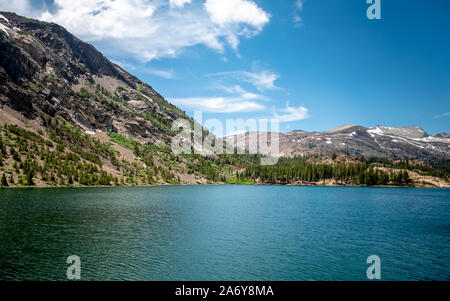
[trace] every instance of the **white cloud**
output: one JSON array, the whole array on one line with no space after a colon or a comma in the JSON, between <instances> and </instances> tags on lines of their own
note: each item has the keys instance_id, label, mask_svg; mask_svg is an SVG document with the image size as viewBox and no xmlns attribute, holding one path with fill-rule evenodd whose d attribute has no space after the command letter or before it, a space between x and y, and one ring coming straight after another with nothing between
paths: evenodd
<instances>
[{"instance_id":1,"label":"white cloud","mask_svg":"<svg viewBox=\"0 0 450 301\"><path fill-rule=\"evenodd\" d=\"M261 102L266 102L269 100L266 96L248 91L238 84L229 84L237 81L249 83L259 90L271 89L275 89L274 81L278 76L273 73L266 71L255 73L244 71L233 71L229 72L225 72L206 75L209 77L220 77L219 81L212 84L210 88L224 92L229 95L216 97L203 97L181 98L170 99L171 102L179 106L202 111L220 113L231 113L257 111L266 109L266 106Z\"/></svg>"},{"instance_id":2,"label":"white cloud","mask_svg":"<svg viewBox=\"0 0 450 301\"><path fill-rule=\"evenodd\" d=\"M259 73L243 72L242 74L244 78L258 89L260 90L264 90L268 89L269 90L277 88L274 83L278 78L279 77L277 74L266 71L264 71Z\"/></svg>"},{"instance_id":3,"label":"white cloud","mask_svg":"<svg viewBox=\"0 0 450 301\"><path fill-rule=\"evenodd\" d=\"M243 99L251 100L252 99L258 99L262 100L266 98L262 95L250 92L247 91L240 86L238 85L234 85L236 86L223 86L222 89L227 92L231 94L238 95Z\"/></svg>"},{"instance_id":4,"label":"white cloud","mask_svg":"<svg viewBox=\"0 0 450 301\"><path fill-rule=\"evenodd\" d=\"M178 106L184 107L188 107L192 109L206 112L225 113L232 113L243 112L256 111L265 109L264 106L254 101L250 101L245 97L220 97L206 98L181 98L169 99L172 103Z\"/></svg>"},{"instance_id":5,"label":"white cloud","mask_svg":"<svg viewBox=\"0 0 450 301\"><path fill-rule=\"evenodd\" d=\"M269 22L270 15L257 6L253 1L243 0L207 0L205 3L205 7L210 15L213 22L223 25L235 23L246 23L251 25L260 30L265 24Z\"/></svg>"},{"instance_id":6,"label":"white cloud","mask_svg":"<svg viewBox=\"0 0 450 301\"><path fill-rule=\"evenodd\" d=\"M450 112L446 112L444 113L433 117L433 119L440 119L445 117L450 116Z\"/></svg>"},{"instance_id":7,"label":"white cloud","mask_svg":"<svg viewBox=\"0 0 450 301\"><path fill-rule=\"evenodd\" d=\"M191 3L191 0L169 0L170 6L173 7L182 7L186 4Z\"/></svg>"},{"instance_id":8,"label":"white cloud","mask_svg":"<svg viewBox=\"0 0 450 301\"><path fill-rule=\"evenodd\" d=\"M140 24L139 21L144 21L152 17L157 7L154 3L141 0L80 0L76 1L66 0L53 0L57 10L53 14L47 11L42 14L41 19L45 21L51 21L59 24L65 27L69 30L85 39L92 41L105 39L145 38L149 32L155 32L156 26L145 22Z\"/></svg>"},{"instance_id":9,"label":"white cloud","mask_svg":"<svg viewBox=\"0 0 450 301\"><path fill-rule=\"evenodd\" d=\"M269 71L254 72L242 71L233 71L229 72L223 72L211 74L208 76L216 76L214 77L223 76L230 76L235 79L241 81L246 82L251 84L260 91L265 90L271 90L279 88L275 85L275 81L279 78L279 75Z\"/></svg>"},{"instance_id":10,"label":"white cloud","mask_svg":"<svg viewBox=\"0 0 450 301\"><path fill-rule=\"evenodd\" d=\"M206 112L225 113L233 113L242 112L259 111L265 109L265 106L258 101L267 99L262 95L249 92L238 85L234 86L218 86L217 89L222 90L229 94L228 96L214 97L204 97L180 98L170 99L170 101L176 105Z\"/></svg>"},{"instance_id":11,"label":"white cloud","mask_svg":"<svg viewBox=\"0 0 450 301\"><path fill-rule=\"evenodd\" d=\"M308 109L303 106L297 107L290 107L289 104L286 104L286 108L282 109L279 109L278 112L274 110L273 117L271 118L277 119L281 122L291 122L296 121L303 120L308 118Z\"/></svg>"},{"instance_id":12,"label":"white cloud","mask_svg":"<svg viewBox=\"0 0 450 301\"><path fill-rule=\"evenodd\" d=\"M204 45L220 53L224 52L227 45L234 49L238 47L240 39L244 37L248 38L260 32L269 19L269 15L252 1L246 0L228 0L224 1L208 0L204 2L193 2L189 0L122 0L54 0L55 9L41 14L40 19L60 24L82 39L95 43L98 48L107 55L121 60L131 55L141 61L147 62L153 59L178 56L184 48L196 45ZM172 9L177 7L185 7L181 9Z\"/></svg>"}]
</instances>

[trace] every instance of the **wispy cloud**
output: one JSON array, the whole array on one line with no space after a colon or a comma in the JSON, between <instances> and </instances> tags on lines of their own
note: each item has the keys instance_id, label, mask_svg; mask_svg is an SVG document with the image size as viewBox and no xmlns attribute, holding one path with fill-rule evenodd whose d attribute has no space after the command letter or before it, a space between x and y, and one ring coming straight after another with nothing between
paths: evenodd
<instances>
[{"instance_id":1,"label":"wispy cloud","mask_svg":"<svg viewBox=\"0 0 450 301\"><path fill-rule=\"evenodd\" d=\"M257 100L255 99L262 100L266 100L266 97L260 94L258 94L247 91L240 86L238 85L234 85L236 86L222 86L222 89L227 92L233 95L240 95L241 98L249 100Z\"/></svg>"},{"instance_id":2,"label":"wispy cloud","mask_svg":"<svg viewBox=\"0 0 450 301\"><path fill-rule=\"evenodd\" d=\"M272 118L277 119L281 122L290 122L302 120L309 118L308 113L309 110L303 106L297 107L290 107L288 103L287 103L285 108L282 109L278 109L274 110Z\"/></svg>"},{"instance_id":3,"label":"wispy cloud","mask_svg":"<svg viewBox=\"0 0 450 301\"><path fill-rule=\"evenodd\" d=\"M295 2L295 6L298 11L302 11L303 9L303 0L298 0Z\"/></svg>"},{"instance_id":4,"label":"wispy cloud","mask_svg":"<svg viewBox=\"0 0 450 301\"><path fill-rule=\"evenodd\" d=\"M270 90L275 89L277 88L275 84L274 83L278 78L279 76L277 74L266 71L265 71L258 73L244 72L240 73L240 76L242 76L243 80L247 81L257 88L259 90Z\"/></svg>"},{"instance_id":5,"label":"wispy cloud","mask_svg":"<svg viewBox=\"0 0 450 301\"><path fill-rule=\"evenodd\" d=\"M171 102L178 106L187 107L192 109L206 112L223 113L231 113L244 112L257 111L265 109L264 106L254 101L250 101L244 96L239 97L215 97L207 98L209 97L197 98L178 98L170 99Z\"/></svg>"},{"instance_id":6,"label":"wispy cloud","mask_svg":"<svg viewBox=\"0 0 450 301\"><path fill-rule=\"evenodd\" d=\"M222 72L206 75L209 77L220 77L219 84L213 85L214 89L220 89L232 95L228 97L173 99L176 104L200 110L206 110L210 112L222 112L226 113L235 112L239 112L258 111L266 109L265 103L271 100L263 94L250 92L244 89L239 84L229 85L224 85L223 82L242 82L249 83L259 91L281 89L274 84L279 75L268 71L253 72L245 71L229 71L227 72ZM305 106L296 107L292 107L287 103L284 108L273 108L271 118L277 119L281 122L290 122L297 121L309 118L308 110Z\"/></svg>"},{"instance_id":7,"label":"wispy cloud","mask_svg":"<svg viewBox=\"0 0 450 301\"><path fill-rule=\"evenodd\" d=\"M187 47L198 45L204 45L220 53L225 51L226 46L237 49L241 38L249 38L259 33L270 20L270 15L261 8L252 0L207 0L201 1L179 0L81 0L77 1L67 0L54 0L54 9L41 13L40 19L57 23L63 26L84 40L95 42L107 55L122 58L126 55L131 56L145 62L155 59L167 57L176 57ZM20 0L12 2L22 3L26 6L32 0Z\"/></svg>"},{"instance_id":8,"label":"wispy cloud","mask_svg":"<svg viewBox=\"0 0 450 301\"><path fill-rule=\"evenodd\" d=\"M445 113L438 115L434 116L433 119L439 119L450 116L450 112L445 112Z\"/></svg>"},{"instance_id":9,"label":"wispy cloud","mask_svg":"<svg viewBox=\"0 0 450 301\"><path fill-rule=\"evenodd\" d=\"M294 5L294 14L293 18L295 26L297 27L301 27L303 24L303 20L300 14L302 12L304 5L304 0L296 0L295 4Z\"/></svg>"},{"instance_id":10,"label":"wispy cloud","mask_svg":"<svg viewBox=\"0 0 450 301\"><path fill-rule=\"evenodd\" d=\"M174 74L173 70L165 70L149 68L144 71L146 73L154 75L167 79L172 79L174 78Z\"/></svg>"},{"instance_id":11,"label":"wispy cloud","mask_svg":"<svg viewBox=\"0 0 450 301\"><path fill-rule=\"evenodd\" d=\"M213 97L204 97L178 98L170 99L170 101L176 105L189 108L190 109L208 112L221 113L237 113L257 111L263 110L267 107L259 102L266 99L264 96L259 94L249 92L238 85L234 86L219 86L215 88L228 95Z\"/></svg>"},{"instance_id":12,"label":"wispy cloud","mask_svg":"<svg viewBox=\"0 0 450 301\"><path fill-rule=\"evenodd\" d=\"M266 90L271 90L279 88L275 85L275 81L279 78L279 75L268 71L255 72L241 71L232 71L228 72L223 72L211 74L207 76L214 77L219 77L228 76L233 78L236 80L246 82L251 84L257 89L261 91Z\"/></svg>"}]
</instances>

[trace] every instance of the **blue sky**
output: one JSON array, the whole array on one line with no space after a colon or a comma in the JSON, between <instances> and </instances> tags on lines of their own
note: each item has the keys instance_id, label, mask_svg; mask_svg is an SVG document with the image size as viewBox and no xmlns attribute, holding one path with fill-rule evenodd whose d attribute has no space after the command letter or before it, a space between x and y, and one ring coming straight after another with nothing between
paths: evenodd
<instances>
[{"instance_id":1,"label":"blue sky","mask_svg":"<svg viewBox=\"0 0 450 301\"><path fill-rule=\"evenodd\" d=\"M12 10L25 15L59 23L81 38L93 44L109 58L140 78L192 116L195 109L204 111L204 118L279 118L281 131L300 129L311 131L323 131L345 123L372 126L380 124L392 126L419 125L432 134L450 130L450 2L445 0L381 0L381 20L369 20L366 16L367 0L262 0L258 1L242 0L106 0L56 1L0 0L0 10Z\"/></svg>"}]
</instances>

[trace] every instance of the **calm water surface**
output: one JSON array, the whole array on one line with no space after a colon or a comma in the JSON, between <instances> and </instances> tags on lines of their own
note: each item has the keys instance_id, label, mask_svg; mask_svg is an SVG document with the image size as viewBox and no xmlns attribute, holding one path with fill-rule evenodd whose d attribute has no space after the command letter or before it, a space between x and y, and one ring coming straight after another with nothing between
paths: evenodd
<instances>
[{"instance_id":1,"label":"calm water surface","mask_svg":"<svg viewBox=\"0 0 450 301\"><path fill-rule=\"evenodd\" d=\"M382 280L450 280L450 190L436 189L356 188L255 186L193 186L114 188L42 189L0 190L0 280L66 280L67 256L77 255L82 259L82 280L366 280L367 256L375 254L382 258Z\"/></svg>"}]
</instances>

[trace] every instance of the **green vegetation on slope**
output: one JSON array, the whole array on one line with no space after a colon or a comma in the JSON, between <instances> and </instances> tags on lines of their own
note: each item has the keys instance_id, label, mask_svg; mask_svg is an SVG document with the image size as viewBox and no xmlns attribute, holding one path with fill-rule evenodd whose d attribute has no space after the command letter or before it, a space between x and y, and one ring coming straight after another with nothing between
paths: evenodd
<instances>
[{"instance_id":1,"label":"green vegetation on slope","mask_svg":"<svg viewBox=\"0 0 450 301\"><path fill-rule=\"evenodd\" d=\"M438 177L448 180L450 173L449 164L419 164L405 160L392 160L380 158L358 158L347 156L350 160L346 163L337 163L335 155L327 157L334 163L321 163L323 158L315 156L288 158L280 158L278 164L271 166L259 166L260 157L256 155L235 155L231 154L209 157L198 155L174 155L168 145L147 145L114 132L107 132L110 142L104 142L84 132L60 116L53 117L43 114L40 117L45 130L33 132L13 124L0 125L0 187L29 186L73 186L110 185L134 185L175 184L183 183L180 177L190 177L190 183L205 181L209 183L250 184L260 183L265 184L318 184L326 180L332 180L341 185L362 185L373 186L378 185L411 186L415 184L410 178L408 171L413 171L422 175ZM115 143L132 151L134 158L126 158L114 147Z\"/></svg>"},{"instance_id":2,"label":"green vegetation on slope","mask_svg":"<svg viewBox=\"0 0 450 301\"><path fill-rule=\"evenodd\" d=\"M132 151L137 143L131 139L129 139L123 136L118 133L114 132L107 132L107 135L110 137L111 141L115 142L121 146L127 148L132 149Z\"/></svg>"},{"instance_id":3,"label":"green vegetation on slope","mask_svg":"<svg viewBox=\"0 0 450 301\"><path fill-rule=\"evenodd\" d=\"M192 176L199 180L204 179L211 183L224 182L233 172L233 168L220 158L205 158L199 155L191 155L177 156L173 154L168 146L145 145L114 132L107 133L111 142L102 142L98 139L85 133L60 116L51 117L42 113L41 118L46 131L32 132L12 124L5 124L0 127L0 186L62 186L121 185L181 184L180 175L184 174ZM133 151L134 156L132 160L121 157L119 151L114 148L112 142L116 143Z\"/></svg>"}]
</instances>

